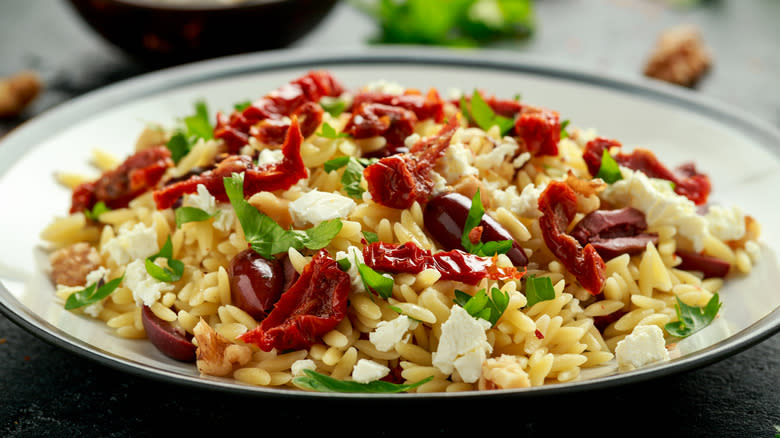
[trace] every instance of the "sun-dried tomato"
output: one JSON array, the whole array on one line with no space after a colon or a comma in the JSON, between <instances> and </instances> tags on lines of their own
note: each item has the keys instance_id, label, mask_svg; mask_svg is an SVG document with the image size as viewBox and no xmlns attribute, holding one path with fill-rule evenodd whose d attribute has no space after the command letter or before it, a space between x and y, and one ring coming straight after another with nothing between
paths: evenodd
<instances>
[{"instance_id":1,"label":"sun-dried tomato","mask_svg":"<svg viewBox=\"0 0 780 438\"><path fill-rule=\"evenodd\" d=\"M542 156L546 155L555 156L558 154L558 143L560 139L560 121L558 112L553 110L525 106L515 121L515 127L516 135L523 141L525 150L535 156Z\"/></svg>"},{"instance_id":2,"label":"sun-dried tomato","mask_svg":"<svg viewBox=\"0 0 780 438\"><path fill-rule=\"evenodd\" d=\"M305 136L311 135L319 124L322 114L321 109L305 104L313 104L319 107L318 103L321 98L326 96L335 97L340 96L344 91L343 87L328 71L312 71L255 101L249 106L241 111L236 110L229 117L219 112L217 116L217 125L214 131L215 138L222 139L227 146L229 153L236 154L249 140L251 128L260 122L266 120L278 121L286 117L299 116L301 129ZM285 123L271 123L276 129L259 127L254 133L261 142L273 142L285 138L280 132L287 131L281 128Z\"/></svg>"},{"instance_id":3,"label":"sun-dried tomato","mask_svg":"<svg viewBox=\"0 0 780 438\"><path fill-rule=\"evenodd\" d=\"M350 287L350 276L340 269L337 262L323 249L314 255L312 260L304 269L297 281L281 296L268 316L262 321L258 327L238 337L242 341L256 345L264 351L270 351L274 348L278 351L307 348L320 340L321 336L334 329L346 317Z\"/></svg>"},{"instance_id":4,"label":"sun-dried tomato","mask_svg":"<svg viewBox=\"0 0 780 438\"><path fill-rule=\"evenodd\" d=\"M425 96L413 91L407 91L406 93L398 95L379 92L361 92L356 94L353 99L352 108L357 108L366 103L374 103L397 107L412 111L419 120L426 120L431 119L438 123L444 121L444 102L440 97L436 89L430 89Z\"/></svg>"},{"instance_id":5,"label":"sun-dried tomato","mask_svg":"<svg viewBox=\"0 0 780 438\"><path fill-rule=\"evenodd\" d=\"M249 135L255 138L260 142L267 145L276 146L283 144L290 126L290 121L286 119L265 119L258 122L249 128ZM324 111L320 105L314 102L306 102L292 112L291 116L296 116L298 120L301 132L304 138L308 137L314 133L322 122Z\"/></svg>"},{"instance_id":6,"label":"sun-dried tomato","mask_svg":"<svg viewBox=\"0 0 780 438\"><path fill-rule=\"evenodd\" d=\"M665 165L660 162L653 152L642 148L636 148L630 153L617 152L613 156L616 162L620 165L636 171L641 171L649 177L667 180L673 183L675 193L686 197L698 205L706 204L711 188L711 182L708 176L697 171L693 163L685 163L672 170L668 169ZM583 152L583 156L590 173L595 176L598 172L601 165L603 151L622 146L618 141L599 137L588 142Z\"/></svg>"},{"instance_id":7,"label":"sun-dried tomato","mask_svg":"<svg viewBox=\"0 0 780 438\"><path fill-rule=\"evenodd\" d=\"M98 180L80 184L75 187L72 196L71 213L92 209L96 203L102 201L111 209L127 207L128 203L139 195L155 187L159 182L167 169L174 165L170 151L164 146L140 150L130 156L122 163L114 169L104 172Z\"/></svg>"},{"instance_id":8,"label":"sun-dried tomato","mask_svg":"<svg viewBox=\"0 0 780 438\"><path fill-rule=\"evenodd\" d=\"M419 140L411 149L410 152L388 156L369 166L364 169L364 176L368 186L368 190L374 201L382 205L394 208L403 209L411 207L415 201L425 203L430 195L434 184L429 175L436 162L445 152L455 132L459 126L457 118L453 116L449 123L443 127L437 135Z\"/></svg>"},{"instance_id":9,"label":"sun-dried tomato","mask_svg":"<svg viewBox=\"0 0 780 438\"><path fill-rule=\"evenodd\" d=\"M435 269L441 273L441 279L457 281L473 285L485 278L496 280L519 279L524 273L513 267L498 267L496 257L482 257L458 249L433 253L429 250L422 249L412 242L400 244L381 242L374 242L363 246L363 257L366 265L378 271L390 273L409 273L416 274L426 269Z\"/></svg>"},{"instance_id":10,"label":"sun-dried tomato","mask_svg":"<svg viewBox=\"0 0 780 438\"><path fill-rule=\"evenodd\" d=\"M387 156L409 151L405 146L404 140L414 132L414 125L418 119L414 112L403 108L382 104L365 102L354 108L352 114L343 130L354 138L359 139L380 136L384 137L386 141L386 146L380 150L381 156Z\"/></svg>"},{"instance_id":11,"label":"sun-dried tomato","mask_svg":"<svg viewBox=\"0 0 780 438\"><path fill-rule=\"evenodd\" d=\"M540 228L546 245L550 250L575 277L584 288L594 295L600 293L605 281L605 264L602 258L591 244L587 244L583 247L575 238L566 233L567 228L576 213L577 200L575 192L566 183L558 181L551 181L539 197L538 208L543 214L539 221Z\"/></svg>"},{"instance_id":12,"label":"sun-dried tomato","mask_svg":"<svg viewBox=\"0 0 780 438\"><path fill-rule=\"evenodd\" d=\"M261 191L285 190L300 180L308 176L308 171L303 162L300 150L303 138L298 125L297 118L293 117L292 122L282 149L284 158L277 162L259 166L254 163L251 157L243 155L231 155L224 159L213 169L192 176L188 179L167 186L154 192L154 199L158 209L170 208L182 195L196 192L198 184L203 184L212 195L220 202L228 202L222 178L229 177L234 173L244 173L244 196L250 196Z\"/></svg>"}]
</instances>

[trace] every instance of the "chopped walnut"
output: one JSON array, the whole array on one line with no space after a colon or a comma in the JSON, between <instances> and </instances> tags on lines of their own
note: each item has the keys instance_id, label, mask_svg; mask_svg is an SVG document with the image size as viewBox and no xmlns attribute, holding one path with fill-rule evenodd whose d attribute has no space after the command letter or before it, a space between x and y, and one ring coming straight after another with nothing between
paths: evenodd
<instances>
[{"instance_id":1,"label":"chopped walnut","mask_svg":"<svg viewBox=\"0 0 780 438\"><path fill-rule=\"evenodd\" d=\"M252 357L252 350L247 346L233 343L218 333L212 328L201 318L194 328L193 333L197 341L198 346L196 351L197 357L196 364L198 369L202 374L216 376L225 376L231 374L236 364L243 365L250 361Z\"/></svg>"},{"instance_id":2,"label":"chopped walnut","mask_svg":"<svg viewBox=\"0 0 780 438\"><path fill-rule=\"evenodd\" d=\"M28 71L23 71L8 77L0 78L0 117L11 117L19 115L37 96L42 88L40 80L35 72Z\"/></svg>"},{"instance_id":3,"label":"chopped walnut","mask_svg":"<svg viewBox=\"0 0 780 438\"><path fill-rule=\"evenodd\" d=\"M704 46L699 33L695 27L686 25L665 30L660 36L654 49L649 58L645 67L644 74L649 77L688 87L693 86L711 67L712 60L708 49Z\"/></svg>"},{"instance_id":4,"label":"chopped walnut","mask_svg":"<svg viewBox=\"0 0 780 438\"><path fill-rule=\"evenodd\" d=\"M85 242L79 242L63 248L56 251L50 255L50 263L52 268L51 275L51 279L55 285L74 286L84 285L88 274L100 266L101 258L96 248Z\"/></svg>"},{"instance_id":5,"label":"chopped walnut","mask_svg":"<svg viewBox=\"0 0 780 438\"><path fill-rule=\"evenodd\" d=\"M503 355L497 358L489 358L483 363L482 370L482 375L478 384L480 390L499 389L524 388L531 386L529 377L517 357L509 355Z\"/></svg>"}]
</instances>

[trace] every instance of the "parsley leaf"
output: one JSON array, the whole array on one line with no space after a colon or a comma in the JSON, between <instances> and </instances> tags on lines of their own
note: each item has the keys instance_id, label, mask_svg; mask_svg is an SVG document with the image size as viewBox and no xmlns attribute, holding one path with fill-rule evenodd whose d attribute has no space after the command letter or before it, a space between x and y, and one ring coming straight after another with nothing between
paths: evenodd
<instances>
[{"instance_id":1,"label":"parsley leaf","mask_svg":"<svg viewBox=\"0 0 780 438\"><path fill-rule=\"evenodd\" d=\"M91 210L84 210L83 212L86 218L95 221L99 221L99 215L112 210L102 201L98 201Z\"/></svg>"},{"instance_id":2,"label":"parsley leaf","mask_svg":"<svg viewBox=\"0 0 780 438\"><path fill-rule=\"evenodd\" d=\"M225 177L223 181L227 195L235 211L244 232L247 241L256 252L267 259L271 259L276 254L288 251L291 247L299 250L306 248L315 250L325 247L342 228L342 222L338 219L325 221L312 228L305 230L284 229L268 216L258 210L244 199L243 182L243 175L234 173L231 177Z\"/></svg>"},{"instance_id":3,"label":"parsley leaf","mask_svg":"<svg viewBox=\"0 0 780 438\"><path fill-rule=\"evenodd\" d=\"M483 216L485 212L481 199L480 189L478 189L473 198L464 226L463 232L461 238L461 243L465 250L473 254L487 257L508 252L512 248L513 242L512 240L493 241L485 242L472 243L469 235L472 230L480 225Z\"/></svg>"},{"instance_id":4,"label":"parsley leaf","mask_svg":"<svg viewBox=\"0 0 780 438\"><path fill-rule=\"evenodd\" d=\"M320 99L319 103L323 110L329 113L332 117L337 117L345 111L348 106L348 102L344 98L325 96Z\"/></svg>"},{"instance_id":5,"label":"parsley leaf","mask_svg":"<svg viewBox=\"0 0 780 438\"><path fill-rule=\"evenodd\" d=\"M379 241L377 233L368 231L362 231L362 233L368 244L373 243L374 243Z\"/></svg>"},{"instance_id":6,"label":"parsley leaf","mask_svg":"<svg viewBox=\"0 0 780 438\"><path fill-rule=\"evenodd\" d=\"M239 111L243 111L247 108L252 105L252 101L246 100L248 101L244 101L240 102L234 104L234 110Z\"/></svg>"},{"instance_id":7,"label":"parsley leaf","mask_svg":"<svg viewBox=\"0 0 780 438\"><path fill-rule=\"evenodd\" d=\"M160 281L172 283L177 281L181 278L184 271L184 264L179 260L173 259L173 249L170 235L158 253L148 257L145 261L145 267L148 274L152 277ZM158 258L165 258L169 267L161 267L153 262Z\"/></svg>"},{"instance_id":8,"label":"parsley leaf","mask_svg":"<svg viewBox=\"0 0 780 438\"><path fill-rule=\"evenodd\" d=\"M622 179L622 175L618 164L605 148L602 155L602 159L600 167L596 177L600 178L610 185L617 181Z\"/></svg>"},{"instance_id":9,"label":"parsley leaf","mask_svg":"<svg viewBox=\"0 0 780 438\"><path fill-rule=\"evenodd\" d=\"M567 130L566 132L566 128L570 122L569 120L563 120L560 124L560 139L564 139L568 137L569 136Z\"/></svg>"},{"instance_id":10,"label":"parsley leaf","mask_svg":"<svg viewBox=\"0 0 780 438\"><path fill-rule=\"evenodd\" d=\"M67 299L64 308L67 310L71 310L92 304L105 298L111 294L119 285L122 281L124 276L122 276L99 286L102 281L90 285L84 289L73 293Z\"/></svg>"},{"instance_id":11,"label":"parsley leaf","mask_svg":"<svg viewBox=\"0 0 780 438\"><path fill-rule=\"evenodd\" d=\"M386 299L392 296L394 282L392 278L387 277L374 270L374 269L363 263L360 263L356 266L366 288L376 293L382 298Z\"/></svg>"},{"instance_id":12,"label":"parsley leaf","mask_svg":"<svg viewBox=\"0 0 780 438\"><path fill-rule=\"evenodd\" d=\"M487 320L491 325L495 325L508 306L509 300L509 294L495 287L491 289L490 297L483 288L472 296L462 291L455 289L455 295L454 302L465 309L473 317Z\"/></svg>"},{"instance_id":13,"label":"parsley leaf","mask_svg":"<svg viewBox=\"0 0 780 438\"><path fill-rule=\"evenodd\" d=\"M526 279L525 292L527 300L527 307L529 308L541 301L551 300L555 298L555 292L550 277L536 277L535 275L531 275Z\"/></svg>"},{"instance_id":14,"label":"parsley leaf","mask_svg":"<svg viewBox=\"0 0 780 438\"><path fill-rule=\"evenodd\" d=\"M183 125L176 129L166 144L166 147L171 151L172 159L176 164L185 156L189 153L193 145L200 139L208 140L213 139L213 132L214 128L210 122L208 109L205 101L197 101L195 104L195 113L182 119Z\"/></svg>"},{"instance_id":15,"label":"parsley leaf","mask_svg":"<svg viewBox=\"0 0 780 438\"><path fill-rule=\"evenodd\" d=\"M493 110L476 89L475 89L469 102L462 96L460 102L460 108L462 113L471 121L485 131L489 130L492 126L497 125L502 136L513 128L515 120L496 114Z\"/></svg>"},{"instance_id":16,"label":"parsley leaf","mask_svg":"<svg viewBox=\"0 0 780 438\"><path fill-rule=\"evenodd\" d=\"M326 122L322 123L321 132L317 133L318 136L330 139L335 139L349 137L349 135L345 132L338 132L329 124Z\"/></svg>"},{"instance_id":17,"label":"parsley leaf","mask_svg":"<svg viewBox=\"0 0 780 438\"><path fill-rule=\"evenodd\" d=\"M665 326L666 331L672 335L682 338L686 337L708 326L714 319L717 315L722 303L719 301L719 297L716 292L704 307L690 306L682 302L677 296L677 302L675 309L678 317L678 321L667 323Z\"/></svg>"},{"instance_id":18,"label":"parsley leaf","mask_svg":"<svg viewBox=\"0 0 780 438\"><path fill-rule=\"evenodd\" d=\"M207 220L215 216L218 212L211 214L197 207L184 206L176 209L175 212L175 217L176 227L180 228L182 224L190 222L198 222Z\"/></svg>"},{"instance_id":19,"label":"parsley leaf","mask_svg":"<svg viewBox=\"0 0 780 438\"><path fill-rule=\"evenodd\" d=\"M407 391L423 384L431 380L433 376L421 380L411 384L399 384L378 380L366 383L340 380L307 369L304 370L305 376L298 376L293 379L293 383L300 387L311 390L322 392L364 393L398 393Z\"/></svg>"},{"instance_id":20,"label":"parsley leaf","mask_svg":"<svg viewBox=\"0 0 780 438\"><path fill-rule=\"evenodd\" d=\"M365 190L360 184L363 177L363 170L370 165L378 161L374 158L370 159L347 156L342 156L330 160L324 163L324 171L329 172L334 171L346 166L341 178L341 182L343 186L344 190L347 195L356 199L361 199Z\"/></svg>"}]
</instances>

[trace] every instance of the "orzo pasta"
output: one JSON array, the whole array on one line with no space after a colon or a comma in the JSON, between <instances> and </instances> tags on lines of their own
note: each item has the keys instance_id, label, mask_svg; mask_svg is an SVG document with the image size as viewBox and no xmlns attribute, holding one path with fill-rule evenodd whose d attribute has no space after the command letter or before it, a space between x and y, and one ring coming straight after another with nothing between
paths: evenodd
<instances>
[{"instance_id":1,"label":"orzo pasta","mask_svg":"<svg viewBox=\"0 0 780 438\"><path fill-rule=\"evenodd\" d=\"M51 245L51 278L66 309L103 321L121 337L147 339L170 358L192 362L202 374L227 377L251 385L310 390L439 392L520 388L577 380L585 368L610 367L628 370L668 359L667 345L701 328L719 313L718 290L731 276L748 274L759 255L759 224L738 208L708 204L710 179L690 162L671 169L645 148L628 151L616 140L570 125L554 110L478 91L444 99L437 90L418 90L381 80L349 91L327 71L312 71L255 100L212 116L203 102L177 126L147 128L125 160L102 152L94 156L103 174L94 181L63 171L61 181L73 189L72 208L45 228L41 237Z\"/></svg>"}]
</instances>

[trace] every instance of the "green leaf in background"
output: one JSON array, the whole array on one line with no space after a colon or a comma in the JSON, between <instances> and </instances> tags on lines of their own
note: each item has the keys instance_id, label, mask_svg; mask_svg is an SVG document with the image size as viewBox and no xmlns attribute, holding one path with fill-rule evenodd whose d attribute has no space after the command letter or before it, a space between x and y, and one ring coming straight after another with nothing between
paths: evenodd
<instances>
[{"instance_id":1,"label":"green leaf in background","mask_svg":"<svg viewBox=\"0 0 780 438\"><path fill-rule=\"evenodd\" d=\"M423 384L431 380L433 376L421 380L411 384L397 384L380 380L364 383L340 380L316 372L311 370L304 370L305 376L298 376L293 379L293 383L302 388L322 392L361 393L398 393L407 391Z\"/></svg>"}]
</instances>

